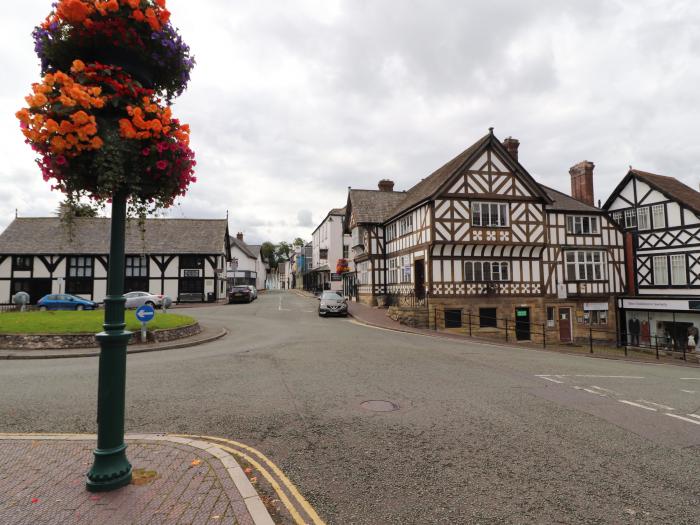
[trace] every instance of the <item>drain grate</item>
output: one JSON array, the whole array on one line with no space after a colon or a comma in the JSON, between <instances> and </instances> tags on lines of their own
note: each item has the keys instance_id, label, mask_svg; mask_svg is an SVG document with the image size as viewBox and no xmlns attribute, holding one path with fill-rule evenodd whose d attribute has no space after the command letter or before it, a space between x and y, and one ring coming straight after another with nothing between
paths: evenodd
<instances>
[{"instance_id":1,"label":"drain grate","mask_svg":"<svg viewBox=\"0 0 700 525\"><path fill-rule=\"evenodd\" d=\"M387 412L396 411L400 409L399 405L390 401L382 400L369 400L361 403L360 406L365 409L376 412Z\"/></svg>"}]
</instances>

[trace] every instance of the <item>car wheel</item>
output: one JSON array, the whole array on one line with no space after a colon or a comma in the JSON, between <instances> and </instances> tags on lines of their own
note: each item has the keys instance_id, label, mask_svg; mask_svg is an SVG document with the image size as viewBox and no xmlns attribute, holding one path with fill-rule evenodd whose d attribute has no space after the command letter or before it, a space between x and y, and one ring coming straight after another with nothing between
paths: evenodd
<instances>
[{"instance_id":1,"label":"car wheel","mask_svg":"<svg viewBox=\"0 0 700 525\"><path fill-rule=\"evenodd\" d=\"M40 306L39 309L41 311L46 311L48 310L46 306Z\"/></svg>"},{"instance_id":2,"label":"car wheel","mask_svg":"<svg viewBox=\"0 0 700 525\"><path fill-rule=\"evenodd\" d=\"M153 301L148 301L144 303L146 304L144 305L150 306L154 308L155 308L155 303L151 302Z\"/></svg>"},{"instance_id":3,"label":"car wheel","mask_svg":"<svg viewBox=\"0 0 700 525\"><path fill-rule=\"evenodd\" d=\"M76 311L82 311L84 308L84 306L82 305L77 305L76 307Z\"/></svg>"}]
</instances>

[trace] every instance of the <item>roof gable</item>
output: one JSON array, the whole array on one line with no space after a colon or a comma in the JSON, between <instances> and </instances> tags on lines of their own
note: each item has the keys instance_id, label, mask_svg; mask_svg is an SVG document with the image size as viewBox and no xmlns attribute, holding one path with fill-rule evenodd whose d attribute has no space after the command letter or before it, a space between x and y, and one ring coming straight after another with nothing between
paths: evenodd
<instances>
[{"instance_id":1,"label":"roof gable","mask_svg":"<svg viewBox=\"0 0 700 525\"><path fill-rule=\"evenodd\" d=\"M644 183L655 190L659 191L669 199L675 201L696 213L700 215L700 193L673 177L665 176L630 168L626 175L618 185L604 204L603 208L607 210L611 209L619 199L626 201L630 207L637 205L635 195L630 191L631 186L630 182L633 178Z\"/></svg>"},{"instance_id":2,"label":"roof gable","mask_svg":"<svg viewBox=\"0 0 700 525\"><path fill-rule=\"evenodd\" d=\"M483 180L487 190L494 189L494 184L498 185L511 177L510 186L512 191L537 197L547 203L551 203L551 199L519 162L513 159L502 144L490 130L490 132L414 186L406 193L406 198L395 207L387 218L391 218L402 213L424 201L434 198L444 192L464 193L471 189L475 193L484 194L476 183L471 183L467 177L470 171L490 170L497 169L495 177L499 181Z\"/></svg>"}]
</instances>

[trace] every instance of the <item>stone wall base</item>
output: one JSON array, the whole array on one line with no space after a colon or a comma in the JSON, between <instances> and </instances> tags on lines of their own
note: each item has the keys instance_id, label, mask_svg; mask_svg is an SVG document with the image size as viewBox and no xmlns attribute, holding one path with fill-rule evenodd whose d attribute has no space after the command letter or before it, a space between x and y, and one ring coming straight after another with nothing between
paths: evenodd
<instances>
[{"instance_id":1,"label":"stone wall base","mask_svg":"<svg viewBox=\"0 0 700 525\"><path fill-rule=\"evenodd\" d=\"M404 325L416 328L429 328L429 311L426 307L417 308L397 306L389 306L388 308L387 315L392 319L399 322Z\"/></svg>"}]
</instances>

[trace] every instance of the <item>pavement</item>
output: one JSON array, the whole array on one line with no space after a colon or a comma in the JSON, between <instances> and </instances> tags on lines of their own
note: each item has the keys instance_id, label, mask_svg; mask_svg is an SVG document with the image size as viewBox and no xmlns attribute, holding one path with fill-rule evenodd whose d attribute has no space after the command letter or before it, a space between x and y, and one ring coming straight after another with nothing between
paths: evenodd
<instances>
[{"instance_id":1,"label":"pavement","mask_svg":"<svg viewBox=\"0 0 700 525\"><path fill-rule=\"evenodd\" d=\"M270 525L274 523L262 500L241 467L230 454L211 442L164 435L133 435L128 438L128 455L133 465L133 479L130 485L111 492L93 493L85 491L85 473L90 467L96 437L83 435L0 435L0 524L80 524L173 523Z\"/></svg>"},{"instance_id":2,"label":"pavement","mask_svg":"<svg viewBox=\"0 0 700 525\"><path fill-rule=\"evenodd\" d=\"M368 326L351 319L317 317L317 300L286 292L266 294L251 304L211 306L191 311L201 322L229 329L229 336L195 348L128 355L125 427L129 433L164 433L194 436L219 436L221 444L251 458L269 474L280 471L293 487L256 471L256 490L283 510L272 519L279 523L318 523L302 513L307 507L328 524L615 523L696 524L700 522L700 372L695 368L589 357L463 338L435 337ZM0 367L0 433L92 433L95 428L97 359L42 360L4 361ZM286 506L274 484L282 488L301 521ZM302 495L307 505L294 504L293 493Z\"/></svg>"},{"instance_id":3,"label":"pavement","mask_svg":"<svg viewBox=\"0 0 700 525\"><path fill-rule=\"evenodd\" d=\"M158 343L132 344L127 346L127 353L132 354L186 348L206 344L226 336L228 332L225 328L210 326L200 323L201 331L195 335L171 341ZM90 357L98 356L100 352L99 346L94 348L56 349L0 349L0 360L5 359L48 359Z\"/></svg>"}]
</instances>

